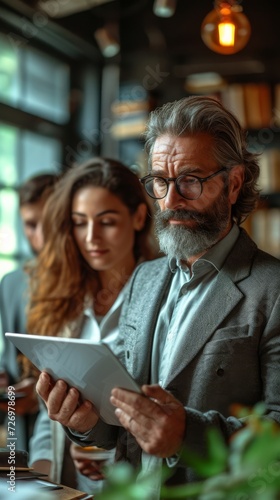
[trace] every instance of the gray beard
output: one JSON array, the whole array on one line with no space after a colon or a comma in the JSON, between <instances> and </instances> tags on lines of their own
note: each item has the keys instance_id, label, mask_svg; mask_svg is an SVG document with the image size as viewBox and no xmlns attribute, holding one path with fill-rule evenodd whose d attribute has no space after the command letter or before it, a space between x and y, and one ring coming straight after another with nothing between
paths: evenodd
<instances>
[{"instance_id":1,"label":"gray beard","mask_svg":"<svg viewBox=\"0 0 280 500\"><path fill-rule=\"evenodd\" d=\"M158 209L155 214L155 231L159 244L160 250L170 258L175 258L180 261L186 261L195 256L205 252L218 242L229 223L230 217L230 209L225 191L219 199L214 202L207 212L199 212L184 210L186 209L172 210L167 209L161 213ZM173 218L177 220L193 220L197 222L196 227L190 228L183 224L170 225L169 220Z\"/></svg>"}]
</instances>

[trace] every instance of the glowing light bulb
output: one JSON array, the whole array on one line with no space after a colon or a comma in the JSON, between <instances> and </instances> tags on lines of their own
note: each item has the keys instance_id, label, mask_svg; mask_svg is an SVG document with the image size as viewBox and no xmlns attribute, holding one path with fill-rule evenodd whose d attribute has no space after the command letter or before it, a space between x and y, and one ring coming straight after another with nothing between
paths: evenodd
<instances>
[{"instance_id":1,"label":"glowing light bulb","mask_svg":"<svg viewBox=\"0 0 280 500\"><path fill-rule=\"evenodd\" d=\"M229 22L221 22L223 23L219 23L218 27L219 37L219 43L223 46L234 46L235 40L235 25Z\"/></svg>"},{"instance_id":2,"label":"glowing light bulb","mask_svg":"<svg viewBox=\"0 0 280 500\"><path fill-rule=\"evenodd\" d=\"M242 8L238 5L221 1L217 1L215 5L215 9L210 12L203 20L201 28L201 35L204 42L210 49L218 53L225 54L232 54L237 52L244 48L250 38L251 30L250 24L246 16L242 12Z\"/></svg>"}]
</instances>

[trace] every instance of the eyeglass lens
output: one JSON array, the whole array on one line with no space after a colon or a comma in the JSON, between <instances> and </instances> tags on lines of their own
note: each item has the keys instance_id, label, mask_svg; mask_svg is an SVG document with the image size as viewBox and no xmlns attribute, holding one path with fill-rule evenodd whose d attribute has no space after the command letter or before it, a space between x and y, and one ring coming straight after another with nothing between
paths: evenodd
<instances>
[{"instance_id":1,"label":"eyeglass lens","mask_svg":"<svg viewBox=\"0 0 280 500\"><path fill-rule=\"evenodd\" d=\"M176 181L176 185L177 189L181 196L190 199L195 199L200 196L201 192L201 185L200 181L196 178L191 176L179 176ZM152 177L147 179L145 183L145 187L148 194L152 197L158 199L164 198L168 191L168 180L158 177Z\"/></svg>"}]
</instances>

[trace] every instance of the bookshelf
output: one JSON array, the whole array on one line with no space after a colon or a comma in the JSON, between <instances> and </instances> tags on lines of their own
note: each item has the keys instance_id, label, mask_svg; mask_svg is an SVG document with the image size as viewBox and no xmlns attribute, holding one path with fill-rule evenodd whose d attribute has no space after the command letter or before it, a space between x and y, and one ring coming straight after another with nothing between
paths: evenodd
<instances>
[{"instance_id":1,"label":"bookshelf","mask_svg":"<svg viewBox=\"0 0 280 500\"><path fill-rule=\"evenodd\" d=\"M144 175L146 171L146 157L144 151L143 135L150 112L155 106L155 102L152 93L145 89L143 85L136 81L128 81L120 84L118 98L113 101L111 105L112 122L111 131L112 139L118 142L119 157L122 162L129 166L137 166L139 175Z\"/></svg>"},{"instance_id":2,"label":"bookshelf","mask_svg":"<svg viewBox=\"0 0 280 500\"><path fill-rule=\"evenodd\" d=\"M235 114L244 128L248 129L248 143L251 150L260 154L259 162L260 168L259 186L261 190L261 200L258 209L250 215L243 225L260 248L280 258L280 83L273 84L249 82L247 83L231 83L221 90L218 96L222 103Z\"/></svg>"},{"instance_id":3,"label":"bookshelf","mask_svg":"<svg viewBox=\"0 0 280 500\"><path fill-rule=\"evenodd\" d=\"M119 157L122 162L129 166L138 164L141 175L144 168L143 147L141 136L144 132L150 109L149 97L145 89L136 82L128 82L120 85L117 99L114 100L111 105L112 120L111 133L112 139L118 142Z\"/></svg>"}]
</instances>

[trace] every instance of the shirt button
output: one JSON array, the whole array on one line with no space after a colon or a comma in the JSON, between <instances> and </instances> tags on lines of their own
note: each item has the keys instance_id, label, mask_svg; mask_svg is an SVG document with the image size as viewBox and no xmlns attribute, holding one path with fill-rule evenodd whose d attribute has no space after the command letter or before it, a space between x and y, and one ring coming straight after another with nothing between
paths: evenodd
<instances>
[{"instance_id":1,"label":"shirt button","mask_svg":"<svg viewBox=\"0 0 280 500\"><path fill-rule=\"evenodd\" d=\"M220 368L218 368L216 372L219 377L220 375L220 377L224 375L224 369Z\"/></svg>"}]
</instances>

